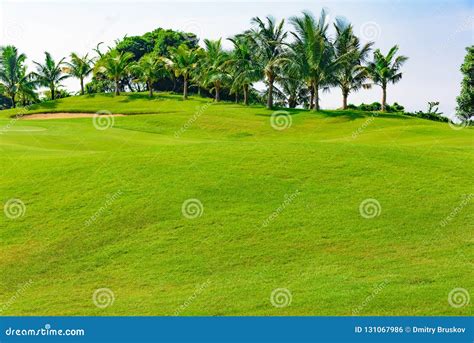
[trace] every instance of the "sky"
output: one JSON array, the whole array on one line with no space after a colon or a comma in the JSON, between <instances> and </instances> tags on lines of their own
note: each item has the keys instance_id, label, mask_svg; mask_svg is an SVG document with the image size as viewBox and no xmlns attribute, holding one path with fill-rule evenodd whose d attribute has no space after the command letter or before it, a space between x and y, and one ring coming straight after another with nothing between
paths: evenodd
<instances>
[{"instance_id":1,"label":"sky","mask_svg":"<svg viewBox=\"0 0 474 343\"><path fill-rule=\"evenodd\" d=\"M115 40L128 36L140 35L160 27L196 33L200 38L225 39L249 28L251 17L272 15L277 19L287 19L307 10L318 16L322 8L326 9L331 20L341 16L351 22L362 41L375 41L375 47L385 53L395 44L399 45L401 54L410 57L403 69L403 77L400 82L388 87L388 103L398 102L411 111L426 110L428 101L440 101L440 109L447 117L453 117L462 76L459 70L465 55L465 47L474 44L474 1L467 0L437 1L421 0L305 1L151 1L112 0L78 1L66 0L42 1L0 0L0 45L12 44L28 56L28 64L33 71L33 61L44 61L44 51L48 51L58 60L74 51L80 54L91 53L98 42L104 42L104 46L113 46ZM376 87L370 90L362 90L349 96L349 102L355 104L381 101L381 90ZM330 92L321 94L321 107L326 108L337 108L341 106L342 97L339 89L333 88ZM69 79L63 83L71 91L78 91L79 80ZM231 43L225 40L225 46L231 48ZM291 31L291 25L287 24L287 29Z\"/></svg>"}]
</instances>

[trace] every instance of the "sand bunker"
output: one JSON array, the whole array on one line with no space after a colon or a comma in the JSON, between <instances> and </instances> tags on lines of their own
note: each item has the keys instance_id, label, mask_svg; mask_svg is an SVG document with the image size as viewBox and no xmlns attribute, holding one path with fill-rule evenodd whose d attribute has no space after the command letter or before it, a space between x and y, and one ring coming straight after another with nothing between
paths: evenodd
<instances>
[{"instance_id":1,"label":"sand bunker","mask_svg":"<svg viewBox=\"0 0 474 343\"><path fill-rule=\"evenodd\" d=\"M58 113L46 113L36 114L26 115L21 118L24 120L35 120L54 119L77 118L82 118L93 117L97 115L96 113L73 113L62 112ZM125 116L122 114L100 114L100 116Z\"/></svg>"}]
</instances>

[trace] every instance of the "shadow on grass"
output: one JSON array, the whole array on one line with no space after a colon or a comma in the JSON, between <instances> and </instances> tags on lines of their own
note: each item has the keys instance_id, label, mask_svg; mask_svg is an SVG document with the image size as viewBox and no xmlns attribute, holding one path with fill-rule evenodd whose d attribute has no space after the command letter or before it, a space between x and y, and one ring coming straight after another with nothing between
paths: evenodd
<instances>
[{"instance_id":1,"label":"shadow on grass","mask_svg":"<svg viewBox=\"0 0 474 343\"><path fill-rule=\"evenodd\" d=\"M320 116L324 118L337 118L342 119L347 121L351 121L356 119L372 117L385 118L406 120L411 118L398 113L367 112L362 111L346 110L328 110L312 111L305 109L296 109L280 108L276 108L273 110L266 110L266 113L258 113L255 115L259 116L270 117L273 113L277 113L279 112L283 114L286 113L291 116L301 114Z\"/></svg>"}]
</instances>

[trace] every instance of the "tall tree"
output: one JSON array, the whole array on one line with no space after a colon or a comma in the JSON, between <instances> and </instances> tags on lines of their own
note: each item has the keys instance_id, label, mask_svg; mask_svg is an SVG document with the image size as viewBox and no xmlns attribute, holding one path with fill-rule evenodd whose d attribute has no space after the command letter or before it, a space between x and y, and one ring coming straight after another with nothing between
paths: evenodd
<instances>
[{"instance_id":1,"label":"tall tree","mask_svg":"<svg viewBox=\"0 0 474 343\"><path fill-rule=\"evenodd\" d=\"M373 61L368 64L367 69L370 77L374 84L379 85L382 89L382 111L386 111L387 87L389 83L394 84L401 80L402 76L401 67L408 59L408 57L402 55L395 57L399 49L400 48L396 45L391 48L386 56L383 55L379 49L375 50ZM366 86L370 88L370 85Z\"/></svg>"},{"instance_id":2,"label":"tall tree","mask_svg":"<svg viewBox=\"0 0 474 343\"><path fill-rule=\"evenodd\" d=\"M162 78L168 75L166 70L164 61L158 57L155 53L148 53L143 56L133 67L133 72L139 80L143 81L147 86L149 93L150 98L153 97L153 84Z\"/></svg>"},{"instance_id":3,"label":"tall tree","mask_svg":"<svg viewBox=\"0 0 474 343\"><path fill-rule=\"evenodd\" d=\"M188 91L189 83L191 76L192 72L197 65L201 53L199 49L195 49L189 48L185 43L176 48L170 48L170 58L161 58L166 63L167 67L173 71L176 77L183 77L183 98L184 100L188 99Z\"/></svg>"},{"instance_id":4,"label":"tall tree","mask_svg":"<svg viewBox=\"0 0 474 343\"><path fill-rule=\"evenodd\" d=\"M69 77L69 75L63 73L62 67L64 63L64 57L57 63L53 59L49 52L45 52L45 59L44 64L33 62L36 66L36 71L34 74L39 85L49 88L51 96L51 100L55 100L56 90L60 85L63 80Z\"/></svg>"},{"instance_id":5,"label":"tall tree","mask_svg":"<svg viewBox=\"0 0 474 343\"><path fill-rule=\"evenodd\" d=\"M474 115L474 45L466 48L467 53L465 57L464 62L461 67L461 73L464 75L461 84L461 92L457 99L457 109L456 107L457 116L464 122L471 122Z\"/></svg>"},{"instance_id":6,"label":"tall tree","mask_svg":"<svg viewBox=\"0 0 474 343\"><path fill-rule=\"evenodd\" d=\"M17 48L11 45L0 48L0 84L2 87L4 93L10 98L12 107L16 107L16 96L19 88L19 84L26 82L26 74L21 72L24 71L24 63L26 59L26 54L19 54Z\"/></svg>"},{"instance_id":7,"label":"tall tree","mask_svg":"<svg viewBox=\"0 0 474 343\"><path fill-rule=\"evenodd\" d=\"M274 18L270 17L266 17L266 23L258 17L254 17L251 22L255 27L248 32L248 36L252 39L257 57L261 64L262 69L264 73L266 82L268 87L267 94L267 108L273 108L273 90L275 81L277 81L283 65L288 60L286 55L285 46L285 40L287 36L287 33L284 29L284 19L277 24Z\"/></svg>"},{"instance_id":8,"label":"tall tree","mask_svg":"<svg viewBox=\"0 0 474 343\"><path fill-rule=\"evenodd\" d=\"M130 65L133 54L129 52L119 52L116 50L110 50L108 53L104 54L100 60L96 64L95 69L96 73L101 73L114 82L114 95L120 95L120 80L127 75Z\"/></svg>"},{"instance_id":9,"label":"tall tree","mask_svg":"<svg viewBox=\"0 0 474 343\"><path fill-rule=\"evenodd\" d=\"M304 11L301 17L290 18L296 32L291 32L295 38L295 42L293 45L293 49L297 56L296 61L299 61L301 65L301 73L305 79L309 80L309 85L311 92L310 107L317 111L320 109L319 98L319 90L327 88L334 83L334 79L335 73L345 56L336 56L334 47L327 34L328 25L326 12L322 10L319 20L316 20L312 14Z\"/></svg>"},{"instance_id":10,"label":"tall tree","mask_svg":"<svg viewBox=\"0 0 474 343\"><path fill-rule=\"evenodd\" d=\"M342 108L347 110L348 102L348 97L351 92L359 90L365 83L368 77L367 69L361 64L366 62L366 59L374 42L369 42L363 45L361 45L359 38L354 35L352 25L346 23L344 20L338 19L335 24L336 36L334 44L336 58L344 59L343 60L336 72L335 82L341 89L343 97L343 103Z\"/></svg>"},{"instance_id":11,"label":"tall tree","mask_svg":"<svg viewBox=\"0 0 474 343\"><path fill-rule=\"evenodd\" d=\"M249 89L253 83L259 80L263 77L263 74L252 50L252 46L247 36L243 35L239 35L229 39L233 44L234 48L227 62L229 64L232 76L232 86L237 90L242 89L244 100L244 105L248 105L249 101Z\"/></svg>"},{"instance_id":12,"label":"tall tree","mask_svg":"<svg viewBox=\"0 0 474 343\"><path fill-rule=\"evenodd\" d=\"M205 48L205 61L206 79L207 83L211 84L212 86L211 90L214 90L215 96L215 101L218 102L220 101L220 93L223 86L225 82L229 81L230 76L226 69L228 54L222 49L221 39L215 41L206 39L204 40Z\"/></svg>"},{"instance_id":13,"label":"tall tree","mask_svg":"<svg viewBox=\"0 0 474 343\"><path fill-rule=\"evenodd\" d=\"M81 95L84 95L84 78L88 76L92 71L93 67L92 62L93 64L93 59L89 58L87 54L81 57L75 53L70 54L70 62L65 62L66 66L65 71L73 77L80 79Z\"/></svg>"}]
</instances>

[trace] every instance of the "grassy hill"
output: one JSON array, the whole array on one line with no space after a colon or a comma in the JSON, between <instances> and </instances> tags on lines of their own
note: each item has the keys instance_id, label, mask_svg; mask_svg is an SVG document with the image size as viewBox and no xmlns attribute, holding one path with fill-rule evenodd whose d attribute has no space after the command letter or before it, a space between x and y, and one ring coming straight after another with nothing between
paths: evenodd
<instances>
[{"instance_id":1,"label":"grassy hill","mask_svg":"<svg viewBox=\"0 0 474 343\"><path fill-rule=\"evenodd\" d=\"M0 305L3 315L349 315L471 315L472 305L456 308L448 304L448 295L455 287L473 291L473 236L474 210L470 174L473 164L473 129L452 130L447 124L388 114L373 115L362 112L325 111L317 113L299 110L290 110L291 126L280 131L272 128L272 112L258 106L246 107L228 103L215 104L196 97L184 103L178 95L160 94L150 101L143 93L116 97L101 95L68 98L32 107L27 113L107 111L133 115L113 118L105 130L91 118L28 120L10 118L23 110L0 111L0 150L2 207L11 199L20 199L25 206L19 217L0 215ZM114 294L114 303L103 309L94 305L93 294L99 288L109 288ZM271 293L281 287L291 294L291 303L284 308L271 305ZM181 207L190 198L197 207ZM375 205L375 217L366 200Z\"/></svg>"}]
</instances>

